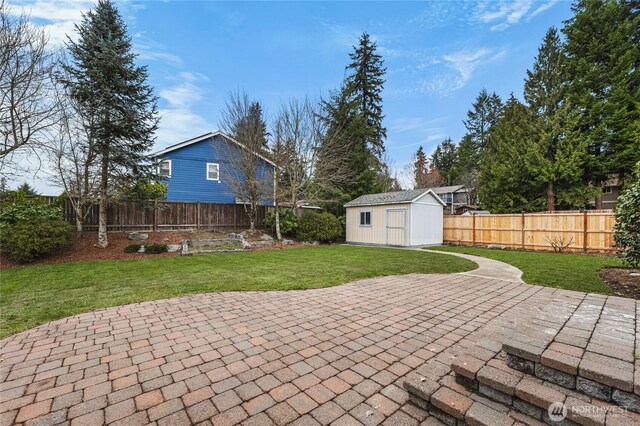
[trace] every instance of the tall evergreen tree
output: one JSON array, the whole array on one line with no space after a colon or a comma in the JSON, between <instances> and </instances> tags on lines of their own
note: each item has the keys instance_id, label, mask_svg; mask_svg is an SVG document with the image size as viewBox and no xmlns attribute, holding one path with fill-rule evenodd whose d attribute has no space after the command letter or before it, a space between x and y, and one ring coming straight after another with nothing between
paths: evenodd
<instances>
[{"instance_id":1,"label":"tall evergreen tree","mask_svg":"<svg viewBox=\"0 0 640 426\"><path fill-rule=\"evenodd\" d=\"M563 68L565 58L562 45L556 29L552 27L547 32L543 42L540 47L532 70L528 70L524 86L524 97L536 117L538 137L532 140L528 146L525 158L527 170L540 185L546 187L546 210L554 211L558 202L565 208L585 207L587 191L581 183L581 179L586 155L586 146L580 138L575 137L574 130L577 124L577 115L571 104L565 101L567 86Z\"/></svg>"},{"instance_id":2,"label":"tall evergreen tree","mask_svg":"<svg viewBox=\"0 0 640 426\"><path fill-rule=\"evenodd\" d=\"M359 44L349 56L352 62L346 67L351 73L346 79L345 86L348 96L355 102L358 112L364 119L367 131L366 140L367 148L380 160L385 150L384 143L386 136L386 129L383 125L382 102L382 93L385 81L384 77L386 70L382 56L376 53L377 45L371 41L369 34L365 32L360 37Z\"/></svg>"},{"instance_id":3,"label":"tall evergreen tree","mask_svg":"<svg viewBox=\"0 0 640 426\"><path fill-rule=\"evenodd\" d=\"M266 150L268 143L268 136L267 125L263 115L262 104L258 101L253 101L250 106L248 112L248 116L246 119L246 125L251 129L250 132L259 135L262 142L261 147Z\"/></svg>"},{"instance_id":4,"label":"tall evergreen tree","mask_svg":"<svg viewBox=\"0 0 640 426\"><path fill-rule=\"evenodd\" d=\"M335 204L324 206L340 215L344 202L364 194L382 191L391 178L388 165L384 163L384 143L386 136L386 129L383 125L382 96L385 70L381 56L376 53L376 43L371 41L369 35L364 33L361 37L358 45L350 55L351 62L346 68L349 73L339 91L333 92L328 100L323 101L323 116L328 128L328 140L334 141L339 136L349 148L350 155L344 157L344 164L336 167L349 170L352 177L329 198L335 199ZM321 167L327 173L331 172L326 168Z\"/></svg>"},{"instance_id":5,"label":"tall evergreen tree","mask_svg":"<svg viewBox=\"0 0 640 426\"><path fill-rule=\"evenodd\" d=\"M467 112L467 120L463 121L467 131L458 148L459 173L462 175L477 169L479 163L483 152L486 147L488 137L491 129L496 123L500 117L503 105L500 97L494 93L489 94L484 88L479 94L472 106L472 109Z\"/></svg>"},{"instance_id":6,"label":"tall evergreen tree","mask_svg":"<svg viewBox=\"0 0 640 426\"><path fill-rule=\"evenodd\" d=\"M589 160L585 169L585 180L598 188L614 173L623 178L630 175L636 162L640 159L640 101L640 45L638 41L640 30L640 15L637 1L611 0L579 0L571 7L575 15L567 21L562 31L566 37L566 73L570 77L568 99L577 108L580 118L578 135L588 143ZM596 208L602 208L601 196L596 198Z\"/></svg>"},{"instance_id":7,"label":"tall evergreen tree","mask_svg":"<svg viewBox=\"0 0 640 426\"><path fill-rule=\"evenodd\" d=\"M414 185L414 189L425 188L425 179L427 172L428 162L422 146L419 146L414 159L413 163Z\"/></svg>"},{"instance_id":8,"label":"tall evergreen tree","mask_svg":"<svg viewBox=\"0 0 640 426\"><path fill-rule=\"evenodd\" d=\"M436 147L431 157L431 162L439 171L446 185L453 185L458 183L458 173L457 169L458 165L458 149L451 139L447 138Z\"/></svg>"},{"instance_id":9,"label":"tall evergreen tree","mask_svg":"<svg viewBox=\"0 0 640 426\"><path fill-rule=\"evenodd\" d=\"M525 156L529 145L537 136L537 132L535 116L531 110L512 96L505 105L502 117L493 127L487 139L481 167L479 191L479 198L483 207L494 213L511 213L523 211L539 211L545 205L545 188L535 184L535 177L531 174L526 166Z\"/></svg>"},{"instance_id":10,"label":"tall evergreen tree","mask_svg":"<svg viewBox=\"0 0 640 426\"><path fill-rule=\"evenodd\" d=\"M71 55L71 63L64 67L69 76L64 83L84 114L92 117L89 133L95 144L100 175L99 194L99 220L98 247L107 247L107 201L111 190L124 182L130 182L133 177L142 179L154 176L153 166L144 154L153 144L158 121L156 99L151 88L147 83L147 68L136 64L137 55L133 51L130 37L127 33L127 27L111 0L99 0L94 10L87 12L76 29L78 33L78 41L69 40L67 45Z\"/></svg>"}]
</instances>

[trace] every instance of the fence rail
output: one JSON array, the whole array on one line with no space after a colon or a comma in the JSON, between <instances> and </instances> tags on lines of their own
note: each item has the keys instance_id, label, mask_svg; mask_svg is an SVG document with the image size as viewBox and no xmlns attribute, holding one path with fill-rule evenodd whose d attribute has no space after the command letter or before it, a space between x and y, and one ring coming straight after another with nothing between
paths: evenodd
<instances>
[{"instance_id":1,"label":"fence rail","mask_svg":"<svg viewBox=\"0 0 640 426\"><path fill-rule=\"evenodd\" d=\"M107 229L111 231L154 230L200 229L235 228L244 228L250 225L248 216L245 212L243 204L221 204L197 202L165 202L157 202L154 207L144 205L137 202L116 202L109 204ZM88 209L84 222L83 230L96 230L98 226L98 205L91 205ZM75 225L76 215L70 200L65 200L62 206L65 219ZM266 206L258 206L256 226L263 226L266 210ZM47 197L49 203L53 202L54 197Z\"/></svg>"},{"instance_id":2,"label":"fence rail","mask_svg":"<svg viewBox=\"0 0 640 426\"><path fill-rule=\"evenodd\" d=\"M608 252L613 251L613 236L614 214L610 211L587 211L583 212L559 212L553 213L543 212L539 213L487 215L444 216L444 243L479 246L498 245L513 248L547 251L553 250L552 241L567 245L566 251L601 252Z\"/></svg>"}]
</instances>

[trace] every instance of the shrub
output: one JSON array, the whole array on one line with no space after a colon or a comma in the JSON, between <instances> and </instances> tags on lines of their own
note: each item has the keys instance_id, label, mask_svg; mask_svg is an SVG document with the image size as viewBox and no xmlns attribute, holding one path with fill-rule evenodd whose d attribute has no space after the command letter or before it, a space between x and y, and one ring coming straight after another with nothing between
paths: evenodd
<instances>
[{"instance_id":1,"label":"shrub","mask_svg":"<svg viewBox=\"0 0 640 426\"><path fill-rule=\"evenodd\" d=\"M619 199L615 210L614 241L614 246L618 248L618 255L624 263L632 267L638 267L640 264L640 163L637 164L636 171L636 182L623 192Z\"/></svg>"},{"instance_id":2,"label":"shrub","mask_svg":"<svg viewBox=\"0 0 640 426\"><path fill-rule=\"evenodd\" d=\"M124 252L127 253L137 253L140 249L143 246L140 244L129 244L124 248Z\"/></svg>"},{"instance_id":3,"label":"shrub","mask_svg":"<svg viewBox=\"0 0 640 426\"><path fill-rule=\"evenodd\" d=\"M145 247L145 253L150 254L158 254L163 253L168 251L168 246L165 244L152 243L150 244L146 244Z\"/></svg>"},{"instance_id":4,"label":"shrub","mask_svg":"<svg viewBox=\"0 0 640 426\"><path fill-rule=\"evenodd\" d=\"M0 231L2 235L2 244L1 249L18 262L23 263L31 262L68 244L73 232L73 227L64 220L60 207L51 206L41 199L29 199L25 197L16 197L12 203L5 204L0 215Z\"/></svg>"},{"instance_id":5,"label":"shrub","mask_svg":"<svg viewBox=\"0 0 640 426\"><path fill-rule=\"evenodd\" d=\"M339 219L334 215L324 212L326 213L305 213L299 220L297 235L300 240L310 242L314 241L325 242L332 242L342 235L342 226Z\"/></svg>"},{"instance_id":6,"label":"shrub","mask_svg":"<svg viewBox=\"0 0 640 426\"><path fill-rule=\"evenodd\" d=\"M67 245L73 233L73 227L64 220L42 220L40 221L21 221L13 224L3 223L0 227L0 231L2 234L2 250L7 253L16 261L22 263L31 262L41 257Z\"/></svg>"},{"instance_id":7,"label":"shrub","mask_svg":"<svg viewBox=\"0 0 640 426\"><path fill-rule=\"evenodd\" d=\"M298 219L292 209L281 209L280 212L280 230L283 235L291 236L295 235L298 227ZM264 223L272 228L273 232L275 232L275 212L271 212L273 213L269 213L265 216Z\"/></svg>"},{"instance_id":8,"label":"shrub","mask_svg":"<svg viewBox=\"0 0 640 426\"><path fill-rule=\"evenodd\" d=\"M0 217L0 223L7 224L15 224L21 222L55 220L64 220L62 210L58 207L49 205L43 200L39 198L33 199L21 198L9 204L4 205Z\"/></svg>"}]
</instances>

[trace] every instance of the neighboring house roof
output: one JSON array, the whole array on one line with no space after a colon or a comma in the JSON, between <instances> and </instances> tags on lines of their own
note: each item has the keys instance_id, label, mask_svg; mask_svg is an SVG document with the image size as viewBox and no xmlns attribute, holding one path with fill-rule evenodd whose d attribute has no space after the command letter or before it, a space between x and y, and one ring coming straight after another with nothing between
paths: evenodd
<instances>
[{"instance_id":1,"label":"neighboring house roof","mask_svg":"<svg viewBox=\"0 0 640 426\"><path fill-rule=\"evenodd\" d=\"M441 194L454 193L460 191L461 189L465 189L464 185L456 185L452 186L448 186L436 187L432 188L433 192L437 194Z\"/></svg>"},{"instance_id":2,"label":"neighboring house roof","mask_svg":"<svg viewBox=\"0 0 640 426\"><path fill-rule=\"evenodd\" d=\"M160 151L150 154L150 157L156 157L161 156L165 154L202 141L216 136L219 136L254 154L266 162L270 164L275 167L275 163L259 153L249 150L246 146L232 138L232 137L220 131L214 131L170 146Z\"/></svg>"},{"instance_id":3,"label":"neighboring house roof","mask_svg":"<svg viewBox=\"0 0 640 426\"><path fill-rule=\"evenodd\" d=\"M431 193L440 204L444 206L446 204L430 189L417 189L413 190L401 191L373 194L369 194L363 195L343 205L346 207L393 204L409 203L418 199L427 193Z\"/></svg>"}]
</instances>

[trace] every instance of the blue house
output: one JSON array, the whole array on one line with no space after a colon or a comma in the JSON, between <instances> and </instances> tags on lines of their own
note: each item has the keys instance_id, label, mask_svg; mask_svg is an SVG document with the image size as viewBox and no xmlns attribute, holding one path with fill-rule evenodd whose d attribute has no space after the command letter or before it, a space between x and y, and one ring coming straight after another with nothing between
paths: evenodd
<instances>
[{"instance_id":1,"label":"blue house","mask_svg":"<svg viewBox=\"0 0 640 426\"><path fill-rule=\"evenodd\" d=\"M240 204L244 201L238 196L237 183L243 181L243 174L239 166L243 155L255 155L257 159L256 177L272 188L275 164L259 153L250 151L243 145L224 133L215 131L174 145L152 154L151 157L159 160L159 174L164 178L167 185L167 201L202 202L226 204ZM273 206L272 195L269 200L265 200L264 204Z\"/></svg>"}]
</instances>

